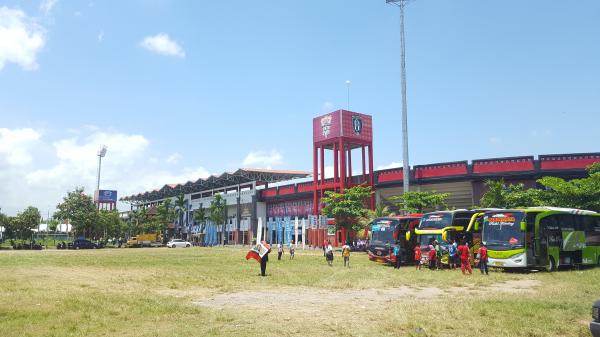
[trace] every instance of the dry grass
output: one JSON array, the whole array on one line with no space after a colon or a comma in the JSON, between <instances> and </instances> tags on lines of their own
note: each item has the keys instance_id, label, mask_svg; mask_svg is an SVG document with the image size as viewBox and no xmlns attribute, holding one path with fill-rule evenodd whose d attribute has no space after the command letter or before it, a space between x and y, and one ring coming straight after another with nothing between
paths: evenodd
<instances>
[{"instance_id":1,"label":"dry grass","mask_svg":"<svg viewBox=\"0 0 600 337\"><path fill-rule=\"evenodd\" d=\"M585 323L590 319L590 304L600 296L600 269L526 274L493 272L488 278L477 274L466 278L456 271L418 271L407 266L399 271L369 262L364 254L352 254L352 268L343 268L337 255L334 268L327 266L319 251L297 251L296 261L276 261L276 254L272 254L266 278L259 277L258 263L244 260L245 250L230 248L195 248L189 249L112 249L85 251L0 251L0 336L333 336L550 336L590 336Z\"/></svg>"}]
</instances>

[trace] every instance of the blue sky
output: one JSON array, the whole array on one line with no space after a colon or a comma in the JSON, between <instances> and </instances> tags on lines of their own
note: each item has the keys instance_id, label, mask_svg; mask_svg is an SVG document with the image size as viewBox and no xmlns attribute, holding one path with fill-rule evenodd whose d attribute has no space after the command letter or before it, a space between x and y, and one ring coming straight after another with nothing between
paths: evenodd
<instances>
[{"instance_id":1,"label":"blue sky","mask_svg":"<svg viewBox=\"0 0 600 337\"><path fill-rule=\"evenodd\" d=\"M41 1L0 1L0 25L15 30L10 39L0 36L0 167L0 207L11 213L32 203L43 209L54 207L64 192L75 186L93 187L96 161L94 148L108 142L105 187L119 189L123 195L198 176L249 166L311 170L311 119L317 115L346 106L346 79L351 81L350 109L374 115L376 167L401 162L399 35L398 9L381 1L350 0L256 1ZM411 164L518 155L600 151L594 139L600 119L600 23L600 1L430 1L411 1L406 16L409 123ZM27 193L14 193L24 187Z\"/></svg>"}]
</instances>

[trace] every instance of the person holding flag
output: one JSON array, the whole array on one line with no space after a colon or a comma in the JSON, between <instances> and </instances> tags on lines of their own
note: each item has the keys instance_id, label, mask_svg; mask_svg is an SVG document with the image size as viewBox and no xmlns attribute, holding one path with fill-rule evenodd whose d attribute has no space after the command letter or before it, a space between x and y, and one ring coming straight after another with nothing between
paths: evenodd
<instances>
[{"instance_id":1,"label":"person holding flag","mask_svg":"<svg viewBox=\"0 0 600 337\"><path fill-rule=\"evenodd\" d=\"M254 259L260 263L261 272L261 276L266 276L266 268L268 260L268 254L270 253L271 249L270 245L263 240L260 244L253 246L246 256L246 259Z\"/></svg>"}]
</instances>

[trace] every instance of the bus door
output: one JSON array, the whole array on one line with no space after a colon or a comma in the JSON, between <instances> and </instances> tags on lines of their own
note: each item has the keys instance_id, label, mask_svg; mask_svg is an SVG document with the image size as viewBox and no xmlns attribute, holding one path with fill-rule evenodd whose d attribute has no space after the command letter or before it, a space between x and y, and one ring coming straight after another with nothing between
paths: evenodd
<instances>
[{"instance_id":1,"label":"bus door","mask_svg":"<svg viewBox=\"0 0 600 337\"><path fill-rule=\"evenodd\" d=\"M526 255L527 265L530 266L535 264L535 257L540 254L536 254L535 237L535 226L536 216L540 213L533 212L529 212L531 213L526 213L526 220L525 218L526 223L525 242Z\"/></svg>"},{"instance_id":2,"label":"bus door","mask_svg":"<svg viewBox=\"0 0 600 337\"><path fill-rule=\"evenodd\" d=\"M562 232L561 232L556 213L545 217L540 220L539 243L540 250L539 248L538 264L543 266L548 264L549 258L549 254L556 248L560 249L562 238ZM560 261L554 260L555 265Z\"/></svg>"}]
</instances>

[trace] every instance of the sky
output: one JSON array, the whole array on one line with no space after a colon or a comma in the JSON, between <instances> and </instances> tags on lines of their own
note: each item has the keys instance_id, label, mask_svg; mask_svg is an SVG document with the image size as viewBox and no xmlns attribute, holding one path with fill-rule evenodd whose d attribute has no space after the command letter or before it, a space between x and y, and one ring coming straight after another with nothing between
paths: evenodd
<instances>
[{"instance_id":1,"label":"sky","mask_svg":"<svg viewBox=\"0 0 600 337\"><path fill-rule=\"evenodd\" d=\"M0 1L0 211L13 215L31 204L49 213L67 192L80 185L91 193L95 187L98 148L105 143L109 149L102 165L102 189L118 189L120 197L244 167L311 170L312 117L348 106L346 81L350 81L350 110L373 115L374 129L374 158L376 168L402 166L399 9L380 0L208 1L131 0L125 1ZM412 0L406 8L406 48L410 165L494 157L600 151L597 139L600 117L600 2L594 0L564 1L483 1L473 0L439 1Z\"/></svg>"}]
</instances>

